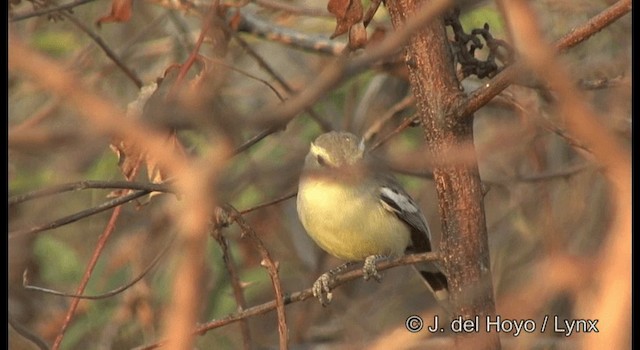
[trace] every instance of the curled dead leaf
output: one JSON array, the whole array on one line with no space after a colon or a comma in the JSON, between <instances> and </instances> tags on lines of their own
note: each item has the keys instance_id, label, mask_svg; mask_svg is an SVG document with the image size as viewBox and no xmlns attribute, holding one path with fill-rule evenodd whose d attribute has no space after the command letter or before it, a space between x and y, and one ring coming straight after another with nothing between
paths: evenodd
<instances>
[{"instance_id":1,"label":"curled dead leaf","mask_svg":"<svg viewBox=\"0 0 640 350\"><path fill-rule=\"evenodd\" d=\"M347 32L354 24L362 21L363 17L363 8L360 0L329 0L327 7L327 10L336 17L336 27L334 32L331 36L332 39Z\"/></svg>"},{"instance_id":2,"label":"curled dead leaf","mask_svg":"<svg viewBox=\"0 0 640 350\"><path fill-rule=\"evenodd\" d=\"M111 7L111 11L109 15L103 16L96 21L96 24L99 28L102 23L117 22L124 22L130 19L132 14L132 10L133 0L112 0Z\"/></svg>"}]
</instances>

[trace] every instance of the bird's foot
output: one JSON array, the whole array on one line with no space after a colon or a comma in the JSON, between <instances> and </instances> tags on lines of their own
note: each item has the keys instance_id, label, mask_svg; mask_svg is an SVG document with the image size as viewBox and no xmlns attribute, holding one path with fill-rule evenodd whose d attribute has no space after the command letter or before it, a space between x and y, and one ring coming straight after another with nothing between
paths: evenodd
<instances>
[{"instance_id":1,"label":"bird's foot","mask_svg":"<svg viewBox=\"0 0 640 350\"><path fill-rule=\"evenodd\" d=\"M379 282L380 282L382 277L380 273L377 271L376 264L378 261L386 259L388 257L381 255L371 255L366 258L363 265L363 278L367 281L372 278Z\"/></svg>"},{"instance_id":2,"label":"bird's foot","mask_svg":"<svg viewBox=\"0 0 640 350\"><path fill-rule=\"evenodd\" d=\"M317 298L320 302L322 306L327 306L331 302L332 298L332 286L335 282L335 276L346 269L354 263L348 262L329 271L323 274L313 283L312 290L313 296Z\"/></svg>"}]
</instances>

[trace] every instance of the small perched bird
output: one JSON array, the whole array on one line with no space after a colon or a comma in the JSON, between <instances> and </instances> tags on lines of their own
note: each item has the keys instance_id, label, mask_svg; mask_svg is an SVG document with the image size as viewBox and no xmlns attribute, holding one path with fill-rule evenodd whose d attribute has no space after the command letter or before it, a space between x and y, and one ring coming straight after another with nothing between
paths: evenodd
<instances>
[{"instance_id":1,"label":"small perched bird","mask_svg":"<svg viewBox=\"0 0 640 350\"><path fill-rule=\"evenodd\" d=\"M365 153L364 143L352 133L332 131L321 135L311 144L300 179L297 200L298 215L307 233L320 247L333 256L348 262L364 261L364 278L381 278L374 267L379 258L401 256L407 252L419 253L432 251L431 236L425 217L412 199L390 173L385 172L381 167L376 167ZM444 303L448 298L448 286L446 277L435 263L420 263L416 268L439 301ZM323 275L313 284L313 293L324 306L331 301L331 291L329 286L334 275L345 268L346 264Z\"/></svg>"}]
</instances>

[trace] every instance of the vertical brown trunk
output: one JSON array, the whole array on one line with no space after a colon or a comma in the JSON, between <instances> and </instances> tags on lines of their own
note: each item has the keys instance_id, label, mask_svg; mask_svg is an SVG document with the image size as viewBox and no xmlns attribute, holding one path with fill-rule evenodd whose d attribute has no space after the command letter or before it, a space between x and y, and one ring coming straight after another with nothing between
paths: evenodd
<instances>
[{"instance_id":1,"label":"vertical brown trunk","mask_svg":"<svg viewBox=\"0 0 640 350\"><path fill-rule=\"evenodd\" d=\"M443 230L441 249L443 257L442 264L448 276L452 318L461 317L465 319L480 320L479 332L461 333L456 337L456 345L461 348L486 349L500 349L500 344L497 332L486 333L486 318L495 319L495 313L482 189L473 144L473 118L450 114L464 98L458 87L443 20L439 17L412 36L404 51L412 90L416 99L425 135L434 165L434 175L438 197ZM408 16L420 10L416 0L388 0L386 4L395 28L401 27Z\"/></svg>"}]
</instances>

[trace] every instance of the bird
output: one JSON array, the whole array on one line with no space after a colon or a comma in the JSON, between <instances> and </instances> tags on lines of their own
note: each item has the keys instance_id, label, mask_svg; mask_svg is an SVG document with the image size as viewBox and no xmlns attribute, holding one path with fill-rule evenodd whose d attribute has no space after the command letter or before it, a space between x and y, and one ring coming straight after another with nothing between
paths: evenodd
<instances>
[{"instance_id":1,"label":"bird","mask_svg":"<svg viewBox=\"0 0 640 350\"><path fill-rule=\"evenodd\" d=\"M318 246L331 255L348 263L329 271L318 278L311 289L324 307L332 300L331 286L336 274L342 271L355 262L364 262L363 274L366 281L372 277L379 281L380 277L375 267L377 261L385 258L398 257L408 253L433 252L431 233L426 220L419 207L390 172L378 165L365 149L364 140L349 132L333 131L318 136L311 144L300 176L297 198L297 208L298 216L307 233ZM438 302L445 303L448 299L448 282L440 266L434 262L424 262L414 265Z\"/></svg>"}]
</instances>

